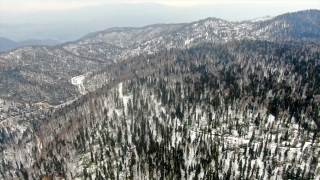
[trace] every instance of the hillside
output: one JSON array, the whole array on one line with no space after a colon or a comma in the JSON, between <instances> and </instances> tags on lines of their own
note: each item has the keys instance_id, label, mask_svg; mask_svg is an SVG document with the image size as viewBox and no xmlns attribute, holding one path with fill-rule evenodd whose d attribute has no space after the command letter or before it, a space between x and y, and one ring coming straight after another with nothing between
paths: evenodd
<instances>
[{"instance_id":1,"label":"hillside","mask_svg":"<svg viewBox=\"0 0 320 180\"><path fill-rule=\"evenodd\" d=\"M4 63L1 72L1 84L0 149L2 160L0 171L0 179L38 179L42 176L51 178L60 176L65 179L238 179L320 179L320 173L320 80L320 52L317 34L309 35L318 23L319 12L315 10L286 14L264 21L229 22L213 18L187 24L156 25L140 28L115 28L103 31L76 41L53 47L31 46L0 54L0 61ZM294 25L293 21L302 24L303 17L308 17L303 26Z\"/></svg>"}]
</instances>

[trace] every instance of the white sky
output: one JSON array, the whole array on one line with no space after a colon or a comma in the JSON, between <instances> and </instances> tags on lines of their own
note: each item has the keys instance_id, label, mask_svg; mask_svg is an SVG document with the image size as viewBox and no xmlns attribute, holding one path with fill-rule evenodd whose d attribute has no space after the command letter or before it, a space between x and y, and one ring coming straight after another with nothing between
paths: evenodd
<instances>
[{"instance_id":1,"label":"white sky","mask_svg":"<svg viewBox=\"0 0 320 180\"><path fill-rule=\"evenodd\" d=\"M271 0L267 1L263 0L248 0L244 1L240 0L197 0L199 1L191 0L137 0L125 0L127 1L119 0L118 1L112 0L0 0L0 12L5 15L12 14L21 14L52 10L56 11L72 9L83 7L92 6L97 6L108 3L113 2L139 3L142 2L154 2L159 3L170 6L186 6L203 5L226 4L230 5L234 4L270 4L270 3L281 6L286 6L304 7L308 7L314 9L320 9L320 0L290 0L292 1L284 0Z\"/></svg>"}]
</instances>

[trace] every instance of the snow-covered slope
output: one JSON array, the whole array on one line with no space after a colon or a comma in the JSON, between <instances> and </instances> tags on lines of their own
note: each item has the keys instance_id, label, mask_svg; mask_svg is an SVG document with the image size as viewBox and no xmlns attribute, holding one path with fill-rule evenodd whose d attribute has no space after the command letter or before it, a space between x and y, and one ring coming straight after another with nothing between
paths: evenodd
<instances>
[{"instance_id":1,"label":"snow-covered slope","mask_svg":"<svg viewBox=\"0 0 320 180\"><path fill-rule=\"evenodd\" d=\"M71 83L76 86L77 86L78 89L81 94L85 94L86 92L86 90L84 86L83 87L83 82L85 78L85 76L83 75L79 75L81 76L76 76L72 78L71 79Z\"/></svg>"}]
</instances>

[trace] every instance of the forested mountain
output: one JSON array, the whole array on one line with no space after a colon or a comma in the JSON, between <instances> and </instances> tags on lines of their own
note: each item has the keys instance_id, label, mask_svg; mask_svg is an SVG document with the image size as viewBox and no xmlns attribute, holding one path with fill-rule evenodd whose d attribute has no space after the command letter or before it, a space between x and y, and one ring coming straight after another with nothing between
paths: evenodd
<instances>
[{"instance_id":1,"label":"forested mountain","mask_svg":"<svg viewBox=\"0 0 320 180\"><path fill-rule=\"evenodd\" d=\"M140 28L114 28L91 35L77 41L54 47L26 47L0 55L3 63L1 81L0 150L2 158L0 169L0 179L37 179L41 178L90 179L320 179L320 154L320 54L318 29L312 30L319 25L319 11L311 10L283 15L264 21L229 22L212 18L188 24L168 25L157 25Z\"/></svg>"},{"instance_id":2,"label":"forested mountain","mask_svg":"<svg viewBox=\"0 0 320 180\"><path fill-rule=\"evenodd\" d=\"M145 55L155 53L161 50L173 48L184 49L202 43L224 43L231 41L245 39L292 43L305 43L318 46L320 17L320 10L310 10L293 13L284 14L268 20L235 22L229 22L221 19L211 18L190 23L182 24L175 24L153 25L140 28L113 28L86 36L85 38L75 41L52 47L44 46L30 46L19 48L9 52L4 52L0 53L0 60L2 64L0 71L1 76L0 83L0 96L12 97L27 102L38 102L47 101L51 104L56 105L69 101L79 95L75 86L72 85L71 78L80 75L87 77L90 73L97 71L112 63L120 62L128 58L140 55Z\"/></svg>"},{"instance_id":3,"label":"forested mountain","mask_svg":"<svg viewBox=\"0 0 320 180\"><path fill-rule=\"evenodd\" d=\"M317 42L319 42L320 33L319 30L319 24L320 20L319 11L314 10L310 10L308 11L303 11L296 13L289 13L281 15L275 18L274 20L277 21L285 20L287 28L286 28L282 30L285 37L284 39L288 38L295 39L304 38L312 40L312 39Z\"/></svg>"}]
</instances>

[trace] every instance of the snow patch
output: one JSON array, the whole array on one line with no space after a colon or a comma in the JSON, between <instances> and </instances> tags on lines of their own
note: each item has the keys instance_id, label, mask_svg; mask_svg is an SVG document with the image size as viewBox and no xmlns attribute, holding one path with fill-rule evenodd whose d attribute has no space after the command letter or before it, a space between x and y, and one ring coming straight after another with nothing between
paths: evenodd
<instances>
[{"instance_id":1,"label":"snow patch","mask_svg":"<svg viewBox=\"0 0 320 180\"><path fill-rule=\"evenodd\" d=\"M76 86L77 86L80 93L82 94L86 94L86 92L85 88L83 84L83 82L85 78L85 76L83 75L79 75L81 76L76 76L72 78L71 79L71 83Z\"/></svg>"},{"instance_id":2,"label":"snow patch","mask_svg":"<svg viewBox=\"0 0 320 180\"><path fill-rule=\"evenodd\" d=\"M266 21L274 18L270 16L264 16L266 17L262 17L251 20L251 22L253 22Z\"/></svg>"}]
</instances>

